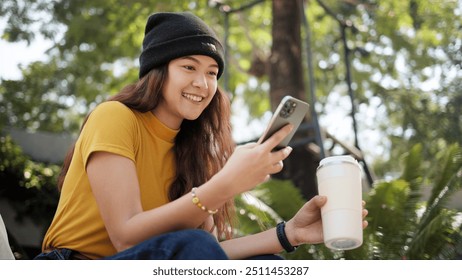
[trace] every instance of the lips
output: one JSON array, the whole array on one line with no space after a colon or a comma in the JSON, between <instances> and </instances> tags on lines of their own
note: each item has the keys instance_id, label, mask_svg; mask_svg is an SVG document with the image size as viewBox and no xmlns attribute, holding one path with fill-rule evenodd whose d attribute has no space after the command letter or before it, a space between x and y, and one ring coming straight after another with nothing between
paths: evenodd
<instances>
[{"instance_id":1,"label":"lips","mask_svg":"<svg viewBox=\"0 0 462 280\"><path fill-rule=\"evenodd\" d=\"M189 100L196 102L201 102L204 98L200 96L190 94L186 93L182 93L182 96Z\"/></svg>"}]
</instances>

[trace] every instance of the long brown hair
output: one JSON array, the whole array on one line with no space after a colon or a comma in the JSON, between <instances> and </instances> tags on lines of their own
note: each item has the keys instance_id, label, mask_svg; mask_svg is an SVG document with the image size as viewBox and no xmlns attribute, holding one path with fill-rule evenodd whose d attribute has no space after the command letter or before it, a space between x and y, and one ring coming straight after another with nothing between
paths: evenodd
<instances>
[{"instance_id":1,"label":"long brown hair","mask_svg":"<svg viewBox=\"0 0 462 280\"><path fill-rule=\"evenodd\" d=\"M176 161L176 176L169 190L169 199L172 201L190 192L192 188L202 185L206 182L223 167L234 150L235 144L232 138L232 133L230 121L230 102L225 93L218 88L216 93L208 106L196 120L184 120L181 125L181 129L175 139L174 149ZM144 112L152 111L159 103L162 97L162 89L168 74L167 65L153 69L136 83L126 86L117 95L110 97L108 101L119 101L133 110ZM230 239L232 235L234 212L234 201L228 201L213 217L220 238ZM74 147L72 147L65 158L58 182L58 189L61 189L72 159ZM88 117L83 122L82 129Z\"/></svg>"}]
</instances>

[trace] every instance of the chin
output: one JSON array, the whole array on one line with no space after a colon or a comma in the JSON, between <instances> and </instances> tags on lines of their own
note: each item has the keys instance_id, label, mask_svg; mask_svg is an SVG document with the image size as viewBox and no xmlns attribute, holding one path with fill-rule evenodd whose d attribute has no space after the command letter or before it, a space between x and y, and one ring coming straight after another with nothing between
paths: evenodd
<instances>
[{"instance_id":1,"label":"chin","mask_svg":"<svg viewBox=\"0 0 462 280\"><path fill-rule=\"evenodd\" d=\"M185 115L184 120L192 121L196 120L200 117L200 113L199 115L191 116L186 116Z\"/></svg>"}]
</instances>

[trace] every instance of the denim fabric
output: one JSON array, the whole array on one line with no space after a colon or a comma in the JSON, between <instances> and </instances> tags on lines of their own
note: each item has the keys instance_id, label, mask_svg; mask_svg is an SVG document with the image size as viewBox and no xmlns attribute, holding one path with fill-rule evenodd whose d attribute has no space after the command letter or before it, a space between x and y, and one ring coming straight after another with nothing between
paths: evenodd
<instances>
[{"instance_id":1,"label":"denim fabric","mask_svg":"<svg viewBox=\"0 0 462 280\"><path fill-rule=\"evenodd\" d=\"M213 260L224 260L228 259L221 247L214 237L209 233L203 230L194 229L186 230L173 232L154 237L126 250L105 258L106 259L117 260Z\"/></svg>"},{"instance_id":2,"label":"denim fabric","mask_svg":"<svg viewBox=\"0 0 462 280\"><path fill-rule=\"evenodd\" d=\"M154 237L128 249L111 256L103 258L107 260L228 260L227 256L213 235L203 230L193 229L179 231L173 232ZM37 260L62 260L69 259L73 251L68 249L54 250L48 253L43 253L34 258ZM281 257L274 255L262 255L249 258L247 260L282 260Z\"/></svg>"},{"instance_id":3,"label":"denim fabric","mask_svg":"<svg viewBox=\"0 0 462 280\"><path fill-rule=\"evenodd\" d=\"M72 250L66 249L55 249L50 252L46 253L42 253L35 257L34 260L68 260L73 252Z\"/></svg>"}]
</instances>

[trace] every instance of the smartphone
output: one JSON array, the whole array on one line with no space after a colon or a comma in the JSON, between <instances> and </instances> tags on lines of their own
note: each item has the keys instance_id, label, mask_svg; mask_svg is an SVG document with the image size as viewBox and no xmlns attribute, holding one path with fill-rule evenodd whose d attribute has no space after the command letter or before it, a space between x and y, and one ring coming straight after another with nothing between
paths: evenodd
<instances>
[{"instance_id":1,"label":"smartphone","mask_svg":"<svg viewBox=\"0 0 462 280\"><path fill-rule=\"evenodd\" d=\"M291 123L294 127L290 134L288 135L277 145L276 150L281 149L287 146L301 123L305 117L309 110L309 104L305 102L288 95L283 98L278 106L275 111L265 131L257 143L262 143L268 139L272 135L284 126Z\"/></svg>"}]
</instances>

